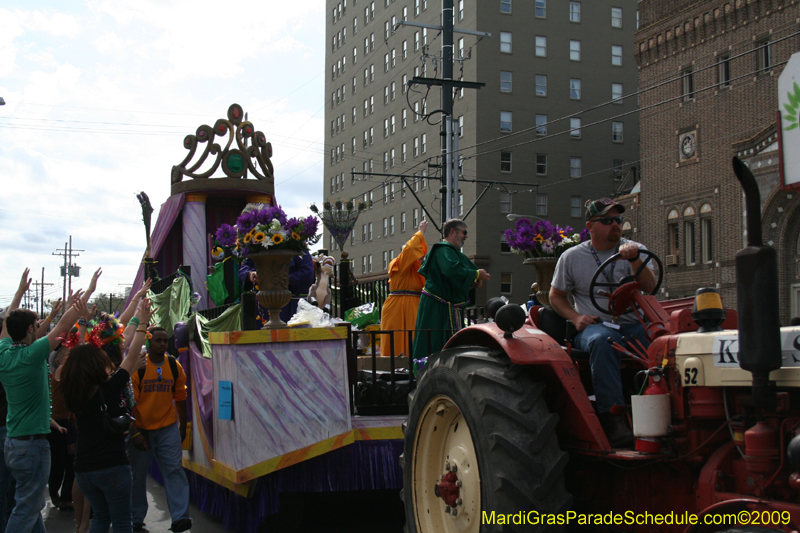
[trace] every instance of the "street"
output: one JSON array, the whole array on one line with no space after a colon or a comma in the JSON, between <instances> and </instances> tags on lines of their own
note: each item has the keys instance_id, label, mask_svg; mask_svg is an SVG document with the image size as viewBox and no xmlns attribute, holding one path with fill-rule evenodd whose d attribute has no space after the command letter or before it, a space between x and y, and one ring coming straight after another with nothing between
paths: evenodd
<instances>
[{"instance_id":1,"label":"street","mask_svg":"<svg viewBox=\"0 0 800 533\"><path fill-rule=\"evenodd\" d=\"M152 533L168 533L171 521L167 505L164 488L154 481L152 477L148 477L147 490L148 488L149 508L145 521L146 527L145 531ZM46 505L43 513L46 531L50 533L75 533L75 519L73 511L60 511L51 504L50 500L46 497ZM221 520L211 515L199 511L195 506L190 504L190 512L193 522L192 531L199 533L221 533L227 531L222 525Z\"/></svg>"}]
</instances>

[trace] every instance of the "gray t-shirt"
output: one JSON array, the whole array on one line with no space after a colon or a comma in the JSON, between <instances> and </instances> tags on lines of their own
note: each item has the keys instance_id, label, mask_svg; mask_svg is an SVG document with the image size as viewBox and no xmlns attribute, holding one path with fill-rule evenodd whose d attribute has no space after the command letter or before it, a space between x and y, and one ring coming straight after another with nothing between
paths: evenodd
<instances>
[{"instance_id":1,"label":"gray t-shirt","mask_svg":"<svg viewBox=\"0 0 800 533\"><path fill-rule=\"evenodd\" d=\"M591 241L587 241L566 251L559 259L556 266L552 282L552 286L561 291L573 294L576 309L579 314L587 315L600 316L602 320L609 321L613 318L610 314L601 312L592 304L589 294L589 287L593 276L599 266L618 251L618 247L603 251L596 251L597 259L592 255L590 245ZM619 282L623 277L632 275L630 262L623 260L619 260L606 267L605 272L609 279L601 273L598 277L597 282ZM638 322L634 313L630 311L617 318L616 323L627 324ZM595 294L595 300L604 309L608 309L608 298ZM596 291L614 292L612 287L598 287ZM619 245L633 241L621 239ZM644 245L636 243L640 249L646 249ZM647 266L653 268L652 261Z\"/></svg>"}]
</instances>

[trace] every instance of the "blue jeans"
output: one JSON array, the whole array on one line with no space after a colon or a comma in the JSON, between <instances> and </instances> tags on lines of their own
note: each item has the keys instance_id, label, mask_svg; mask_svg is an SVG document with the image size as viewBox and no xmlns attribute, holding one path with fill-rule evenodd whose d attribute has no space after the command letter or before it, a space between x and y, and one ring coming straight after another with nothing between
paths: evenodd
<instances>
[{"instance_id":1,"label":"blue jeans","mask_svg":"<svg viewBox=\"0 0 800 533\"><path fill-rule=\"evenodd\" d=\"M147 430L151 450L141 451L130 445L128 450L133 472L132 517L132 523L143 523L148 509L146 490L146 480L150 462L155 457L163 476L168 506L173 523L183 518L189 518L189 487L187 478L182 466L182 444L180 436L179 426L176 424L155 430Z\"/></svg>"},{"instance_id":2,"label":"blue jeans","mask_svg":"<svg viewBox=\"0 0 800 533\"><path fill-rule=\"evenodd\" d=\"M108 533L109 525L113 525L113 533L127 533L132 532L131 497L132 485L132 477L130 465L120 465L114 467L88 472L76 472L75 475L78 486L92 507L93 515L90 526L89 533Z\"/></svg>"},{"instance_id":3,"label":"blue jeans","mask_svg":"<svg viewBox=\"0 0 800 533\"><path fill-rule=\"evenodd\" d=\"M6 466L16 482L15 505L7 524L6 530L17 533L46 533L41 512L45 505L45 493L50 471L50 449L48 441L44 438L26 441L7 437L5 441L4 457Z\"/></svg>"},{"instance_id":4,"label":"blue jeans","mask_svg":"<svg viewBox=\"0 0 800 533\"><path fill-rule=\"evenodd\" d=\"M592 324L576 335L574 340L576 348L590 353L590 365L593 385L598 413L608 413L613 405L621 405L625 404L620 370L620 365L622 354L613 348L606 340L610 337L625 347L622 337L639 339L646 348L649 344L644 329L639 322L632 324L623 324L618 331L601 324Z\"/></svg>"},{"instance_id":5,"label":"blue jeans","mask_svg":"<svg viewBox=\"0 0 800 533\"><path fill-rule=\"evenodd\" d=\"M4 447L7 430L5 425L0 428L0 533L5 533L7 523L13 504L13 493L11 489L13 485L13 478L11 473L6 466L4 458Z\"/></svg>"}]
</instances>

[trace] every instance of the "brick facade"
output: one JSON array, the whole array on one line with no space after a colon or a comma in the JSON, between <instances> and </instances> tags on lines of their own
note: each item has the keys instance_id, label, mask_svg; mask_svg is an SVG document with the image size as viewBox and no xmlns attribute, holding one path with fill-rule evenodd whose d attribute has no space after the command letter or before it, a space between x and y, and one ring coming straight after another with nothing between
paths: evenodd
<instances>
[{"instance_id":1,"label":"brick facade","mask_svg":"<svg viewBox=\"0 0 800 533\"><path fill-rule=\"evenodd\" d=\"M670 256L674 264L666 267L662 298L691 297L698 287L718 287L726 307L736 308L735 254L746 242L743 194L731 168L731 158L738 154L754 171L761 185L765 240L777 248L780 263L781 321L787 324L791 312L790 285L798 283L797 242L800 230L800 201L795 193L780 190L777 180L778 154L774 139L778 106L777 81L785 63L800 47L798 32L800 6L796 0L694 0L642 0L640 5L640 29L636 35L636 57L640 72L641 191L635 238L664 258Z\"/></svg>"}]
</instances>

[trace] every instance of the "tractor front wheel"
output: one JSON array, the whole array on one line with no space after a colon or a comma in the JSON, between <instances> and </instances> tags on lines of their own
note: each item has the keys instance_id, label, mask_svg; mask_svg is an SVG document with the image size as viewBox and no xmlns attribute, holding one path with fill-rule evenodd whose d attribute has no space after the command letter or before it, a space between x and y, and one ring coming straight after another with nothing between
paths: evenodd
<instances>
[{"instance_id":1,"label":"tractor front wheel","mask_svg":"<svg viewBox=\"0 0 800 533\"><path fill-rule=\"evenodd\" d=\"M478 347L460 347L438 353L429 359L414 391L409 395L410 411L404 430L405 445L402 463L404 470L404 499L406 511L406 531L410 533L471 533L508 530L522 526L525 531L558 531L564 527L538 523L543 513L561 513L570 508L573 499L564 489L564 469L569 457L560 450L555 432L558 416L550 413L544 399L544 384L535 380L529 368L512 364L504 352Z\"/></svg>"}]
</instances>

